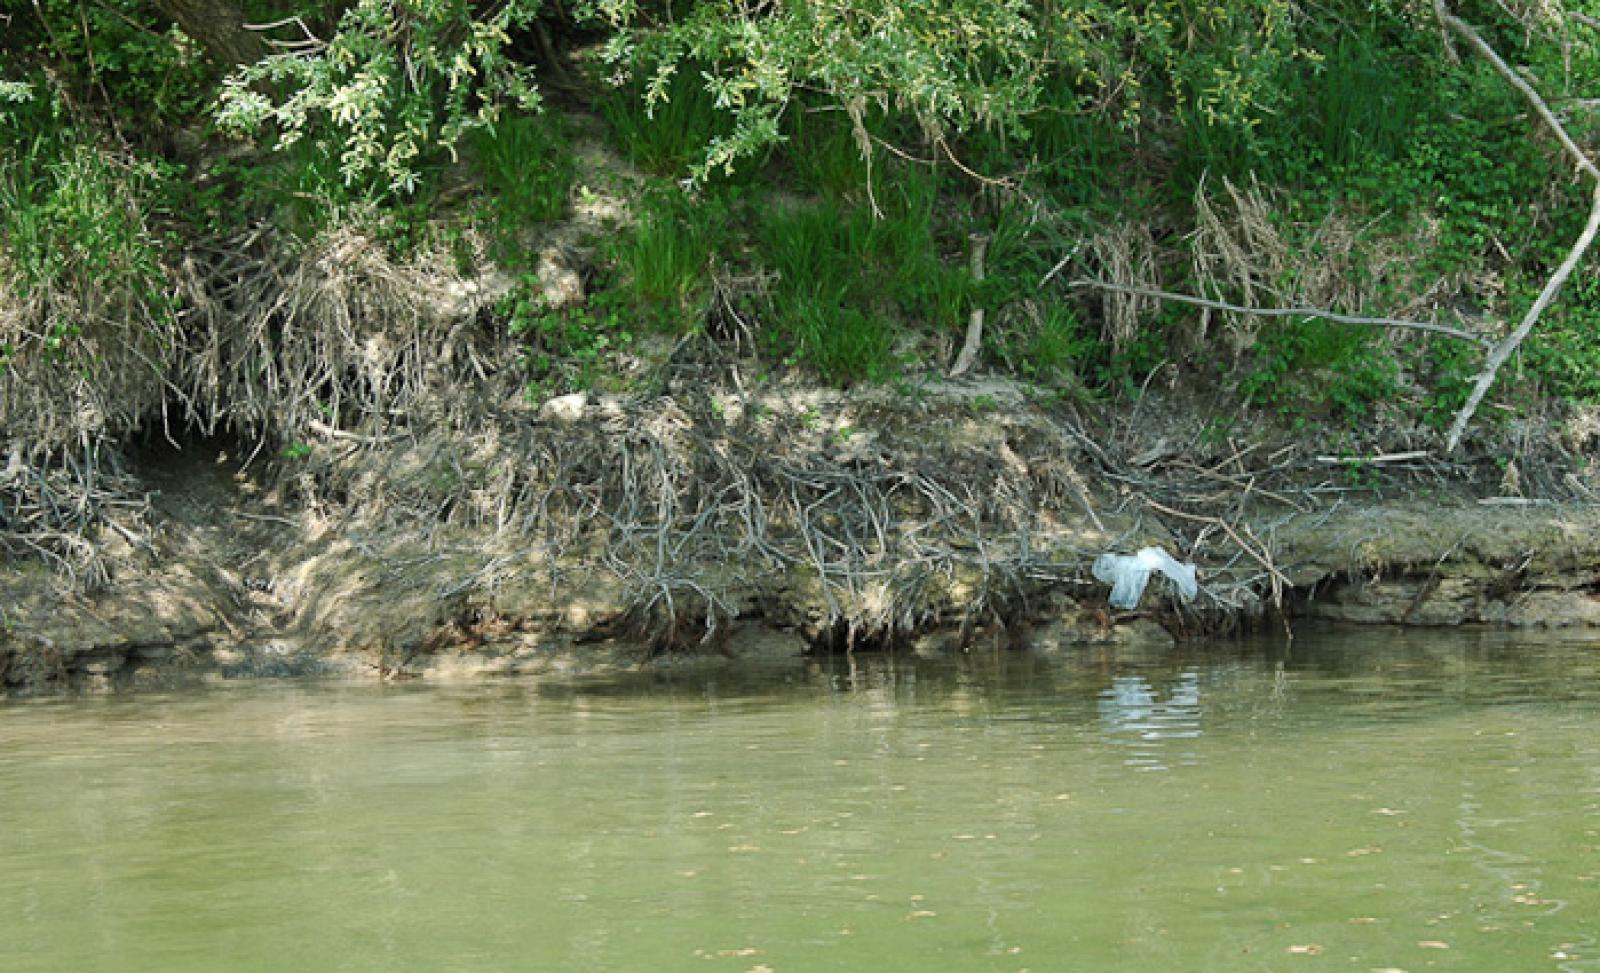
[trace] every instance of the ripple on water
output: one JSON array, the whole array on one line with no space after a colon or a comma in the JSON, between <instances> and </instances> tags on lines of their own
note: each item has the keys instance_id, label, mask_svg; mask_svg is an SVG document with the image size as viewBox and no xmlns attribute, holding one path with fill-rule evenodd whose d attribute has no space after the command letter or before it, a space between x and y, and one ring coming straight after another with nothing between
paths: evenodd
<instances>
[{"instance_id":1,"label":"ripple on water","mask_svg":"<svg viewBox=\"0 0 1600 973\"><path fill-rule=\"evenodd\" d=\"M248 684L203 692L32 703L0 709L0 916L6 917L8 971L172 970L317 968L502 970L1115 969L1225 970L1334 963L1356 969L1580 969L1597 961L1592 926L1600 901L1600 657L1589 643L1364 634L1284 645L1196 647L1134 657L1087 652L1050 661L1001 657L942 663L865 657L795 669L779 680L629 679L406 687L315 683Z\"/></svg>"}]
</instances>

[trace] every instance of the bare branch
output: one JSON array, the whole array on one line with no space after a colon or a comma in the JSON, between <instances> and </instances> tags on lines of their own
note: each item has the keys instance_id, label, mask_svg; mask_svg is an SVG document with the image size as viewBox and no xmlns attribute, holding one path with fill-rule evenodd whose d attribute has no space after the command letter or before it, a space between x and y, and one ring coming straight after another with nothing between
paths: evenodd
<instances>
[{"instance_id":1,"label":"bare branch","mask_svg":"<svg viewBox=\"0 0 1600 973\"><path fill-rule=\"evenodd\" d=\"M1576 165L1577 169L1595 181L1590 213L1585 228L1524 316L1519 326L1490 351L1467 400L1458 412L1448 435L1446 451L1451 453L1457 448L1469 422L1495 380L1498 371L1531 332L1544 312L1588 250L1600 229L1600 169L1576 143L1536 90L1511 68L1471 25L1451 14L1440 0L1435 0L1436 14L1442 23L1487 59L1498 73L1524 96Z\"/></svg>"},{"instance_id":2,"label":"bare branch","mask_svg":"<svg viewBox=\"0 0 1600 973\"><path fill-rule=\"evenodd\" d=\"M1348 325L1371 326L1425 331L1472 342L1487 347L1489 343L1483 336L1461 329L1441 324L1383 317L1369 317L1343 314L1323 309L1304 307L1282 308L1252 308L1199 297L1154 289L1116 284L1091 278L1081 278L1070 282L1069 287L1100 289L1212 309L1262 317L1310 317Z\"/></svg>"},{"instance_id":3,"label":"bare branch","mask_svg":"<svg viewBox=\"0 0 1600 973\"><path fill-rule=\"evenodd\" d=\"M1321 463L1357 466L1374 465L1397 462L1408 462L1418 460L1428 459L1430 455L1427 450L1364 456L1317 456L1316 460Z\"/></svg>"},{"instance_id":4,"label":"bare branch","mask_svg":"<svg viewBox=\"0 0 1600 973\"><path fill-rule=\"evenodd\" d=\"M1574 161L1577 169L1600 181L1600 170L1569 135L1543 99L1534 88L1504 61L1473 27L1449 12L1442 0L1435 0L1436 14L1444 25L1460 36L1489 62L1495 70L1527 100Z\"/></svg>"},{"instance_id":5,"label":"bare branch","mask_svg":"<svg viewBox=\"0 0 1600 973\"><path fill-rule=\"evenodd\" d=\"M1549 305L1591 245L1600 229L1600 181L1597 181L1586 226L1562 263L1548 281L1533 304L1525 314L1519 326L1490 352L1467 400L1458 413L1448 435L1446 452L1453 452L1459 444L1468 423L1494 381L1498 370L1533 329L1542 313Z\"/></svg>"}]
</instances>

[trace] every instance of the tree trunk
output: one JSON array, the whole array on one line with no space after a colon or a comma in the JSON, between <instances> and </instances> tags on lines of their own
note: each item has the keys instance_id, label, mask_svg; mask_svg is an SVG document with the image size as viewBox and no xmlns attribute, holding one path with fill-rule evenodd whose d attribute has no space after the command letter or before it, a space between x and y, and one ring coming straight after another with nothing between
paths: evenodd
<instances>
[{"instance_id":1,"label":"tree trunk","mask_svg":"<svg viewBox=\"0 0 1600 973\"><path fill-rule=\"evenodd\" d=\"M244 12L237 0L154 0L154 6L164 15L174 20L181 30L201 45L208 57L227 69L259 61L265 52L265 47L258 33L246 29Z\"/></svg>"}]
</instances>

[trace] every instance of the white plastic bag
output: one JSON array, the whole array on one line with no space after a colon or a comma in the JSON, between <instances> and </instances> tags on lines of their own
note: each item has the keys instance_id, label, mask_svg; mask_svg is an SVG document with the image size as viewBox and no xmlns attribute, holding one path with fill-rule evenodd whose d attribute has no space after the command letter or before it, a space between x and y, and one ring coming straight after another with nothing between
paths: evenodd
<instances>
[{"instance_id":1,"label":"white plastic bag","mask_svg":"<svg viewBox=\"0 0 1600 973\"><path fill-rule=\"evenodd\" d=\"M1105 553L1095 560L1092 570L1096 580L1113 585L1108 602L1112 607L1120 609L1134 609L1139 602L1152 572L1159 571L1174 582L1181 597L1186 601L1193 598L1198 591L1196 566L1192 563L1178 561L1160 547L1145 547L1132 556Z\"/></svg>"}]
</instances>

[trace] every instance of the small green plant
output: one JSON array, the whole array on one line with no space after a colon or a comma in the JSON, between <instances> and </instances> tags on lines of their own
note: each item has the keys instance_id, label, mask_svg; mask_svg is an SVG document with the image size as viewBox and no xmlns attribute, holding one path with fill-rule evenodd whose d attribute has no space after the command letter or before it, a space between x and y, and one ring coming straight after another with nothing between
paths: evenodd
<instances>
[{"instance_id":1,"label":"small green plant","mask_svg":"<svg viewBox=\"0 0 1600 973\"><path fill-rule=\"evenodd\" d=\"M286 444L280 451L283 458L290 461L298 462L309 458L313 452L313 448L305 443L297 441Z\"/></svg>"},{"instance_id":2,"label":"small green plant","mask_svg":"<svg viewBox=\"0 0 1600 973\"><path fill-rule=\"evenodd\" d=\"M810 366L826 383L846 385L859 380L884 381L892 376L895 365L892 353L893 336L890 324L844 303L842 293L820 288L811 294L786 290L782 304L773 310L776 327L768 339L786 362Z\"/></svg>"},{"instance_id":3,"label":"small green plant","mask_svg":"<svg viewBox=\"0 0 1600 973\"><path fill-rule=\"evenodd\" d=\"M584 390L600 387L608 371L610 357L631 348L635 337L627 325L627 309L615 290L602 290L593 295L587 305L560 309L549 308L542 298L537 277L527 273L498 306L508 333L523 343L520 365L526 375L525 395L530 401L559 391Z\"/></svg>"},{"instance_id":4,"label":"small green plant","mask_svg":"<svg viewBox=\"0 0 1600 973\"><path fill-rule=\"evenodd\" d=\"M937 204L937 177L908 165L884 180L891 188L874 201L830 199L794 206L770 206L763 212L758 237L760 260L775 274L766 321L769 347L782 362L810 367L829 383L888 380L895 373L895 334L917 329L948 330L963 320L970 287L964 270L950 268L941 258L933 219Z\"/></svg>"},{"instance_id":5,"label":"small green plant","mask_svg":"<svg viewBox=\"0 0 1600 973\"><path fill-rule=\"evenodd\" d=\"M1354 489L1366 489L1376 486L1378 481L1377 469L1369 464L1352 460L1344 464L1344 478L1346 485Z\"/></svg>"}]
</instances>

